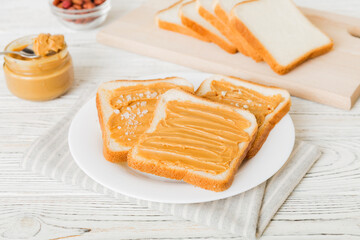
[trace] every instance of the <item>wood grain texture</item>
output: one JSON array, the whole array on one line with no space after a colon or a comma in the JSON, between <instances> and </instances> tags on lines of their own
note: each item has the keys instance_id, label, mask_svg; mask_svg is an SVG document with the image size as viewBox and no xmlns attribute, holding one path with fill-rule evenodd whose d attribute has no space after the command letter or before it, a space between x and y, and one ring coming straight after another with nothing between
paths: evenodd
<instances>
[{"instance_id":1,"label":"wood grain texture","mask_svg":"<svg viewBox=\"0 0 360 240\"><path fill-rule=\"evenodd\" d=\"M65 115L89 83L167 72L193 72L187 68L100 45L95 42L96 30L79 32L74 32L65 28L50 14L47 1L36 1L18 0L16 1L3 1L0 10L0 46L1 50L8 42L23 35L43 32L64 33L70 49L75 65L76 84L68 94L56 100L41 103L21 100L11 95L7 90L2 72L0 76L0 239L194 239L240 239L236 236L215 230L125 202L112 199L21 170L19 164L24 151L31 143ZM295 124L297 138L320 145L324 155L314 166L275 216L265 233L263 239L270 240L335 240L360 239L360 103L356 104L350 112L340 110L292 97L293 104L291 114ZM315 7L353 16L360 16L360 0L297 0L296 2L307 7ZM113 8L107 22L115 19L140 5L142 1L113 0Z\"/></svg>"},{"instance_id":2,"label":"wood grain texture","mask_svg":"<svg viewBox=\"0 0 360 240\"><path fill-rule=\"evenodd\" d=\"M157 11L166 7L177 0L149 0L142 6L110 24L98 33L97 38L98 42L114 47L168 61L203 71L239 77L259 83L288 89L291 95L343 109L350 109L360 95L360 39L351 35L347 29L357 29L360 24L360 19L307 8L302 8L303 13L310 19L312 23L329 36L334 41L334 47L330 52L305 62L288 73L280 76L271 70L269 66L264 62L257 63L250 58L240 54L229 54L214 44L202 42L190 37L158 28L154 22L154 17Z\"/></svg>"}]
</instances>

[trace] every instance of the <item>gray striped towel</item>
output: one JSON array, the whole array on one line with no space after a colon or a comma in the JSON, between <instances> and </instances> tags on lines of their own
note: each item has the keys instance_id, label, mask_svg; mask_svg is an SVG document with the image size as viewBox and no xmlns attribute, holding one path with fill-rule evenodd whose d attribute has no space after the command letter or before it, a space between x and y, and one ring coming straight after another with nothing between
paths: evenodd
<instances>
[{"instance_id":1,"label":"gray striped towel","mask_svg":"<svg viewBox=\"0 0 360 240\"><path fill-rule=\"evenodd\" d=\"M266 182L254 188L243 193L226 199L203 203L189 204L169 204L152 202L132 198L112 191L95 182L90 178L76 165L69 151L67 140L69 126L73 116L88 98L89 94L84 94L71 111L66 116L44 135L34 142L25 154L22 163L23 168L66 183L76 185L86 189L111 196L120 200L134 202L138 204L189 220L212 227L231 232L245 239L251 240L260 237L274 215L321 154L317 147L308 143L297 141L290 157L286 164L270 179Z\"/></svg>"}]
</instances>

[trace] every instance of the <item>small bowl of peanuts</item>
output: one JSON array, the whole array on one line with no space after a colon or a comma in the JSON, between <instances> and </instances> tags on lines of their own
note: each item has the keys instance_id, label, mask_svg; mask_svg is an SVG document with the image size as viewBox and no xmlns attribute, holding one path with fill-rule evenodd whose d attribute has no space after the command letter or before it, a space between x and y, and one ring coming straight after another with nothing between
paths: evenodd
<instances>
[{"instance_id":1,"label":"small bowl of peanuts","mask_svg":"<svg viewBox=\"0 0 360 240\"><path fill-rule=\"evenodd\" d=\"M104 22L110 10L111 6L110 0L49 0L51 10L61 23L70 28L76 30L84 30L94 28L98 26Z\"/></svg>"}]
</instances>

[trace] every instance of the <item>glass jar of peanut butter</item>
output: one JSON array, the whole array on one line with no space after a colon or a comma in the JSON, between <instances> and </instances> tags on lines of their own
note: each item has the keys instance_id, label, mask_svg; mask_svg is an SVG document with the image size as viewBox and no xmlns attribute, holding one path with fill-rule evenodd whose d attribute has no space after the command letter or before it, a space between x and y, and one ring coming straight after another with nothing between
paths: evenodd
<instances>
[{"instance_id":1,"label":"glass jar of peanut butter","mask_svg":"<svg viewBox=\"0 0 360 240\"><path fill-rule=\"evenodd\" d=\"M8 88L15 96L28 100L39 101L43 101L53 99L60 96L70 89L74 80L74 74L72 60L65 43L63 43L63 47L56 52L34 59L23 58L23 57L13 54L4 55L4 63L3 67ZM20 38L12 42L5 47L5 51L20 51L29 45L34 43L34 39L38 36L25 36L27 37Z\"/></svg>"}]
</instances>

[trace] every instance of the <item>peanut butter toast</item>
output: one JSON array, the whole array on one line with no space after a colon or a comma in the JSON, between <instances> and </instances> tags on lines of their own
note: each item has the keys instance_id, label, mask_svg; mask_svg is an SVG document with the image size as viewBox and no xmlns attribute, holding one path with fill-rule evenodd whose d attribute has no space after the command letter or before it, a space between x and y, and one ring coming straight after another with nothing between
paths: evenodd
<instances>
[{"instance_id":1,"label":"peanut butter toast","mask_svg":"<svg viewBox=\"0 0 360 240\"><path fill-rule=\"evenodd\" d=\"M103 150L104 156L108 161L116 163L126 161L128 152L141 135L149 126L152 119L156 103L160 95L170 89L177 88L193 93L193 85L184 79L176 77L170 77L165 79L143 80L122 80L106 82L100 85L97 92L96 101L100 125L101 126L103 142Z\"/></svg>"},{"instance_id":2,"label":"peanut butter toast","mask_svg":"<svg viewBox=\"0 0 360 240\"><path fill-rule=\"evenodd\" d=\"M161 96L155 109L153 121L148 129L130 151L128 157L128 166L141 171L164 177L180 180L205 189L215 191L223 191L231 186L235 173L246 155L256 134L257 124L254 115L247 111L242 109L204 99L177 89L171 89Z\"/></svg>"},{"instance_id":3,"label":"peanut butter toast","mask_svg":"<svg viewBox=\"0 0 360 240\"><path fill-rule=\"evenodd\" d=\"M290 109L291 103L290 95L286 90L282 89L258 84L243 80L239 78L216 75L204 80L196 92L197 95L208 99L214 101L226 104L246 110L255 115L258 126L258 131L254 142L246 157L251 159L259 151L266 140L270 132L274 127Z\"/></svg>"}]
</instances>

